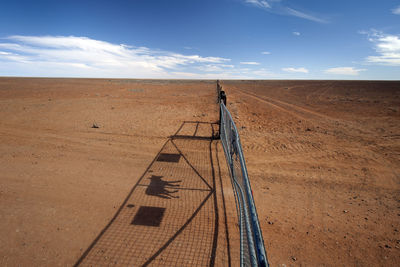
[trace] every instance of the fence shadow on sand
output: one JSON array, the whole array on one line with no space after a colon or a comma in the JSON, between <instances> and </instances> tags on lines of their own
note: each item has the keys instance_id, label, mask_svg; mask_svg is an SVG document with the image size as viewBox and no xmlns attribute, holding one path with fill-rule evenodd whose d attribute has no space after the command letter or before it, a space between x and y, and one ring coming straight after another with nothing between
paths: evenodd
<instances>
[{"instance_id":1,"label":"fence shadow on sand","mask_svg":"<svg viewBox=\"0 0 400 267\"><path fill-rule=\"evenodd\" d=\"M231 256L224 195L223 191L217 145L215 138L218 127L216 123L192 122L184 122L175 135L169 138L142 176L134 186L113 218L92 243L74 266L150 266L198 266L231 265Z\"/></svg>"}]
</instances>

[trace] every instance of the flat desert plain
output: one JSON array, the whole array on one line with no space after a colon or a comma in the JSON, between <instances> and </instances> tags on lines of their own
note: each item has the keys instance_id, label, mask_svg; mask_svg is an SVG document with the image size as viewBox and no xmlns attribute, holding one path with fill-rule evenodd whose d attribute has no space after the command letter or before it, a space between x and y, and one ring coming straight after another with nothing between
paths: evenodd
<instances>
[{"instance_id":1,"label":"flat desert plain","mask_svg":"<svg viewBox=\"0 0 400 267\"><path fill-rule=\"evenodd\" d=\"M221 81L222 85L228 96L228 106L238 127L268 256L271 266L397 266L400 258L400 82L344 81ZM0 266L70 266L90 258L90 247L125 202L133 187L151 167L157 154L164 149L169 136L174 135L185 121L215 123L219 118L215 81L78 79L0 78ZM237 225L233 195L221 147L218 143L209 153L215 162L219 146L219 163L213 165L213 173L219 173L221 189L214 186L214 208L221 211L215 215L207 204L193 214L202 219L202 210L210 209L209 218L201 221L219 231L213 231L214 238L203 238L213 242L212 253L204 257L216 256L216 261L183 262L187 265L238 265L238 253ZM194 151L208 152L201 143L192 144L187 155L192 155L188 162L205 162L203 158L197 159ZM201 177L207 179L208 168L194 164L191 168L200 170ZM165 193L177 201L174 189ZM192 192L202 192L206 189L194 188ZM166 245L182 242L176 239ZM190 193L182 194L181 200ZM199 227L204 233L208 229Z\"/></svg>"},{"instance_id":2,"label":"flat desert plain","mask_svg":"<svg viewBox=\"0 0 400 267\"><path fill-rule=\"evenodd\" d=\"M316 81L283 81L227 82L222 84L227 91L228 105L239 128L250 178L268 255L272 266L365 266L398 266L400 257L400 82Z\"/></svg>"}]
</instances>

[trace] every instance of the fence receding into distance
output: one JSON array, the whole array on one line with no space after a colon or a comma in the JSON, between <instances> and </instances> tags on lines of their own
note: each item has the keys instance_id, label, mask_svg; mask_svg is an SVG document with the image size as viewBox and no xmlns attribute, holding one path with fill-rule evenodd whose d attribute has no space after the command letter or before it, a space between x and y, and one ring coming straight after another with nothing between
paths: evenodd
<instances>
[{"instance_id":1,"label":"fence receding into distance","mask_svg":"<svg viewBox=\"0 0 400 267\"><path fill-rule=\"evenodd\" d=\"M246 166L238 131L230 113L226 106L226 96L217 80L217 86L218 100L220 107L220 137L227 161L230 173L233 188L235 192L238 215L240 236L240 258L241 266L269 266L266 254L262 235L259 223Z\"/></svg>"}]
</instances>

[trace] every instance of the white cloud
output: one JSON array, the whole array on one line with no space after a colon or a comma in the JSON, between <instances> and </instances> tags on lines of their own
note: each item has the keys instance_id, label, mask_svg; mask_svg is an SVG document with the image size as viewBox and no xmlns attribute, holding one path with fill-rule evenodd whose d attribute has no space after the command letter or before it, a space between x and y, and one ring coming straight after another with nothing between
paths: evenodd
<instances>
[{"instance_id":1,"label":"white cloud","mask_svg":"<svg viewBox=\"0 0 400 267\"><path fill-rule=\"evenodd\" d=\"M263 68L256 68L257 62L242 62L246 65L255 65L251 68L244 68L229 64L230 59L219 57L206 57L198 55L187 55L143 47L139 47L120 44L114 44L85 37L63 36L12 36L0 39L0 76L74 77L129 78L185 78L208 79L254 79L277 78L274 74Z\"/></svg>"},{"instance_id":2,"label":"white cloud","mask_svg":"<svg viewBox=\"0 0 400 267\"><path fill-rule=\"evenodd\" d=\"M385 34L376 30L372 30L370 33L360 32L368 35L368 40L374 44L374 48L378 55L370 56L366 58L367 62L393 66L400 66L400 35L393 35Z\"/></svg>"},{"instance_id":3,"label":"white cloud","mask_svg":"<svg viewBox=\"0 0 400 267\"><path fill-rule=\"evenodd\" d=\"M240 64L247 65L259 65L261 64L257 62L253 62L249 61L251 62L240 62Z\"/></svg>"},{"instance_id":4,"label":"white cloud","mask_svg":"<svg viewBox=\"0 0 400 267\"><path fill-rule=\"evenodd\" d=\"M359 75L360 72L365 71L367 70L365 69L356 69L352 67L333 67L335 68L330 68L326 70L325 69L325 73L329 74L340 75L346 75L355 76Z\"/></svg>"},{"instance_id":5,"label":"white cloud","mask_svg":"<svg viewBox=\"0 0 400 267\"><path fill-rule=\"evenodd\" d=\"M398 15L400 15L400 6L397 7L393 9L392 8L392 13Z\"/></svg>"},{"instance_id":6,"label":"white cloud","mask_svg":"<svg viewBox=\"0 0 400 267\"><path fill-rule=\"evenodd\" d=\"M259 78L275 77L273 76L275 76L274 73L273 73L268 70L264 68L263 68L256 70L252 71L253 77L255 76Z\"/></svg>"},{"instance_id":7,"label":"white cloud","mask_svg":"<svg viewBox=\"0 0 400 267\"><path fill-rule=\"evenodd\" d=\"M205 64L207 65L202 65L195 68L204 72L222 72L227 70L230 69L234 68L234 65L220 64Z\"/></svg>"},{"instance_id":8,"label":"white cloud","mask_svg":"<svg viewBox=\"0 0 400 267\"><path fill-rule=\"evenodd\" d=\"M264 51L262 52L261 53L261 54L265 55L269 55L272 53L268 51Z\"/></svg>"},{"instance_id":9,"label":"white cloud","mask_svg":"<svg viewBox=\"0 0 400 267\"><path fill-rule=\"evenodd\" d=\"M300 36L302 34L299 32L295 32L297 31L291 33L294 33L292 34L296 36Z\"/></svg>"},{"instance_id":10,"label":"white cloud","mask_svg":"<svg viewBox=\"0 0 400 267\"><path fill-rule=\"evenodd\" d=\"M262 8L271 8L271 6L267 1L263 0L245 0L245 2L256 6Z\"/></svg>"},{"instance_id":11,"label":"white cloud","mask_svg":"<svg viewBox=\"0 0 400 267\"><path fill-rule=\"evenodd\" d=\"M299 73L307 73L309 72L308 69L302 67L298 68L289 67L285 68L282 68L282 70L286 72Z\"/></svg>"},{"instance_id":12,"label":"white cloud","mask_svg":"<svg viewBox=\"0 0 400 267\"><path fill-rule=\"evenodd\" d=\"M250 4L256 7L261 8L268 11L269 12L277 14L284 15L292 16L312 21L320 23L328 23L328 20L320 17L318 16L312 15L305 12L301 11L285 6L281 4L281 0L242 0L245 4Z\"/></svg>"},{"instance_id":13,"label":"white cloud","mask_svg":"<svg viewBox=\"0 0 400 267\"><path fill-rule=\"evenodd\" d=\"M278 78L275 74L264 68L256 69L258 70L253 70L245 68L237 68L233 67L233 68L226 70L222 72L206 73L201 74L193 72L173 72L172 74L177 77L195 79L259 79L274 78Z\"/></svg>"},{"instance_id":14,"label":"white cloud","mask_svg":"<svg viewBox=\"0 0 400 267\"><path fill-rule=\"evenodd\" d=\"M171 77L172 70L177 70L184 67L188 68L211 64L218 66L231 60L219 57L205 57L198 55L186 55L170 52L150 49L145 47L138 47L121 44L114 44L85 37L65 36L11 36L0 40L0 75L43 76L88 77L114 77L167 78Z\"/></svg>"},{"instance_id":15,"label":"white cloud","mask_svg":"<svg viewBox=\"0 0 400 267\"><path fill-rule=\"evenodd\" d=\"M291 8L286 7L288 8L285 8L288 14L293 16L308 20L320 23L326 23L329 22L325 19L319 18L315 16L308 14L305 13Z\"/></svg>"}]
</instances>

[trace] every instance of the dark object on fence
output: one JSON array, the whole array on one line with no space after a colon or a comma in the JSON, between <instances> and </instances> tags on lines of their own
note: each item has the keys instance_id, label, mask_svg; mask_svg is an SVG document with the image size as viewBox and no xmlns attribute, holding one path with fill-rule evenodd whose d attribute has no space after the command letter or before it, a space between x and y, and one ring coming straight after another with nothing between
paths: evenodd
<instances>
[{"instance_id":1,"label":"dark object on fence","mask_svg":"<svg viewBox=\"0 0 400 267\"><path fill-rule=\"evenodd\" d=\"M225 107L226 105L227 100L226 96L225 91L222 90L222 86L220 84L219 80L217 80L217 97L218 95L217 103L219 104L224 103ZM217 137L218 138L220 138L221 128L221 109L220 111L219 127L219 131Z\"/></svg>"},{"instance_id":2,"label":"dark object on fence","mask_svg":"<svg viewBox=\"0 0 400 267\"><path fill-rule=\"evenodd\" d=\"M221 91L220 94L220 101L226 105L227 100L226 96L225 91Z\"/></svg>"},{"instance_id":3,"label":"dark object on fence","mask_svg":"<svg viewBox=\"0 0 400 267\"><path fill-rule=\"evenodd\" d=\"M220 84L219 80L217 80L217 94L218 98L217 102L218 104L222 102L221 101L226 105L226 95L224 91L222 90L222 86Z\"/></svg>"}]
</instances>

